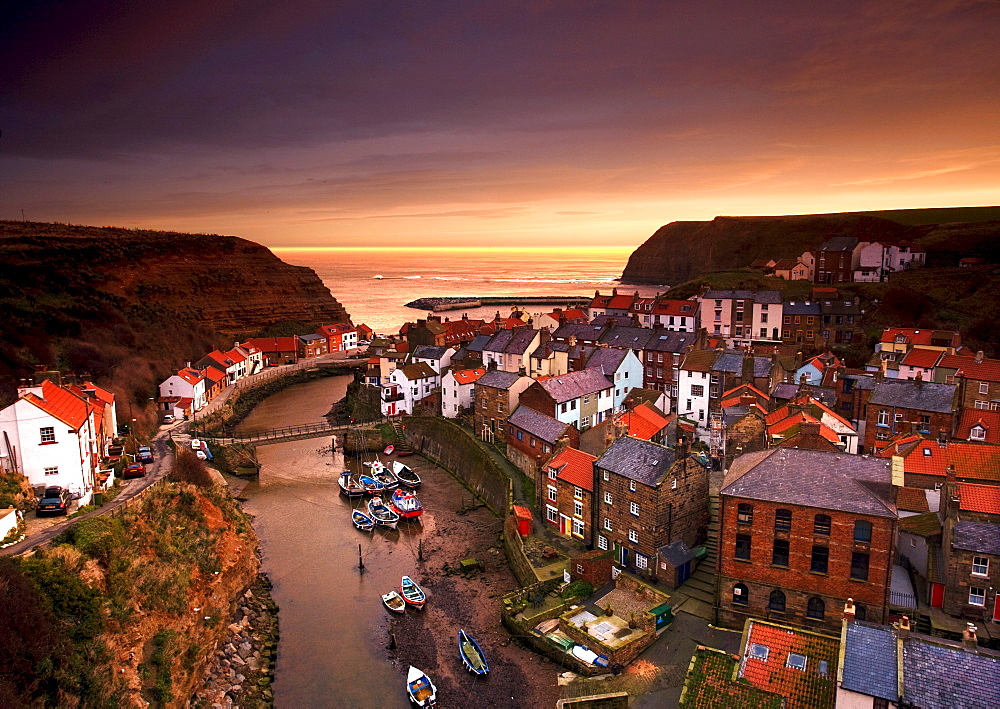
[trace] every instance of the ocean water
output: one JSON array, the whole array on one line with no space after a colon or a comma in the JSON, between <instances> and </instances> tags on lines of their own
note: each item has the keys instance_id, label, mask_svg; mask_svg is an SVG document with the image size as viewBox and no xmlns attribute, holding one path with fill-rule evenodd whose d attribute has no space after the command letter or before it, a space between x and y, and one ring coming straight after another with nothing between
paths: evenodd
<instances>
[{"instance_id":1,"label":"ocean water","mask_svg":"<svg viewBox=\"0 0 1000 709\"><path fill-rule=\"evenodd\" d=\"M585 249L547 248L430 248L410 249L388 248L273 248L273 252L286 263L313 268L336 299L345 306L355 324L364 323L378 332L396 332L401 324L425 316L425 311L404 307L405 303L421 297L465 296L592 296L596 290L607 292L616 287L649 295L666 290L667 286L622 286L618 280L633 249L629 246ZM441 317L458 318L465 312L472 318L491 318L498 310L495 306L468 310L443 311ZM551 311L543 306L530 306L529 312Z\"/></svg>"}]
</instances>

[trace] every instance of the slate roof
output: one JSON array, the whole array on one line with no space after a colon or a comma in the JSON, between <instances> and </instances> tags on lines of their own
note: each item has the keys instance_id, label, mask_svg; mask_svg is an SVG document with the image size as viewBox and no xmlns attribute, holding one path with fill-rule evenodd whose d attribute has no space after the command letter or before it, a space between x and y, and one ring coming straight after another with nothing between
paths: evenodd
<instances>
[{"instance_id":1,"label":"slate roof","mask_svg":"<svg viewBox=\"0 0 1000 709\"><path fill-rule=\"evenodd\" d=\"M523 375L513 372L508 372L501 370L490 370L477 380L475 385L507 390Z\"/></svg>"},{"instance_id":2,"label":"slate roof","mask_svg":"<svg viewBox=\"0 0 1000 709\"><path fill-rule=\"evenodd\" d=\"M568 322L563 324L552 333L553 338L559 340L567 340L571 337L588 342L596 342L603 333L605 328L602 326L597 326L585 323L570 323Z\"/></svg>"},{"instance_id":3,"label":"slate roof","mask_svg":"<svg viewBox=\"0 0 1000 709\"><path fill-rule=\"evenodd\" d=\"M858 245L859 241L858 237L842 236L828 238L817 250L817 252L852 251Z\"/></svg>"},{"instance_id":4,"label":"slate roof","mask_svg":"<svg viewBox=\"0 0 1000 709\"><path fill-rule=\"evenodd\" d=\"M624 436L615 440L601 458L596 461L595 465L611 472L650 486L656 486L669 471L676 458L675 451L661 446L628 436Z\"/></svg>"},{"instance_id":5,"label":"slate roof","mask_svg":"<svg viewBox=\"0 0 1000 709\"><path fill-rule=\"evenodd\" d=\"M511 354L524 354L537 335L539 331L531 328L522 327L511 330L505 329L498 330L484 347L482 351L493 352L501 352Z\"/></svg>"},{"instance_id":6,"label":"slate roof","mask_svg":"<svg viewBox=\"0 0 1000 709\"><path fill-rule=\"evenodd\" d=\"M662 352L683 353L688 351L696 341L696 334L688 332L679 332L660 330L651 330L651 335L644 348L645 352Z\"/></svg>"},{"instance_id":7,"label":"slate roof","mask_svg":"<svg viewBox=\"0 0 1000 709\"><path fill-rule=\"evenodd\" d=\"M625 327L630 327L633 323L633 319L631 315L621 314L603 314L595 317L591 322L592 326L605 327L609 325Z\"/></svg>"},{"instance_id":8,"label":"slate roof","mask_svg":"<svg viewBox=\"0 0 1000 709\"><path fill-rule=\"evenodd\" d=\"M630 351L613 347L602 347L593 352L587 362L585 367L599 369L605 374L609 376L615 374Z\"/></svg>"},{"instance_id":9,"label":"slate roof","mask_svg":"<svg viewBox=\"0 0 1000 709\"><path fill-rule=\"evenodd\" d=\"M473 339L465 348L468 352L476 352L481 353L486 345L491 339L489 335L476 335Z\"/></svg>"},{"instance_id":10,"label":"slate roof","mask_svg":"<svg viewBox=\"0 0 1000 709\"><path fill-rule=\"evenodd\" d=\"M557 376L537 380L538 384L551 396L556 403L560 403L568 401L609 388L613 385L606 376L596 369L586 369Z\"/></svg>"},{"instance_id":11,"label":"slate roof","mask_svg":"<svg viewBox=\"0 0 1000 709\"><path fill-rule=\"evenodd\" d=\"M412 355L413 358L421 358L426 359L439 360L443 358L449 349L447 346L438 346L420 345L413 350Z\"/></svg>"},{"instance_id":12,"label":"slate roof","mask_svg":"<svg viewBox=\"0 0 1000 709\"><path fill-rule=\"evenodd\" d=\"M897 642L892 628L858 621L848 623L845 644L843 651L843 676L842 685L845 689L888 700L894 702L898 701L897 660L896 656Z\"/></svg>"},{"instance_id":13,"label":"slate roof","mask_svg":"<svg viewBox=\"0 0 1000 709\"><path fill-rule=\"evenodd\" d=\"M538 412L521 404L508 418L509 424L525 431L543 441L554 445L559 438L570 425Z\"/></svg>"},{"instance_id":14,"label":"slate roof","mask_svg":"<svg viewBox=\"0 0 1000 709\"><path fill-rule=\"evenodd\" d=\"M726 372L738 374L742 372L743 354L739 352L734 352L729 351L720 353L711 367L711 371L720 372Z\"/></svg>"},{"instance_id":15,"label":"slate roof","mask_svg":"<svg viewBox=\"0 0 1000 709\"><path fill-rule=\"evenodd\" d=\"M783 315L807 315L819 316L821 313L819 303L808 301L788 301L783 304L782 311Z\"/></svg>"},{"instance_id":16,"label":"slate roof","mask_svg":"<svg viewBox=\"0 0 1000 709\"><path fill-rule=\"evenodd\" d=\"M956 385L924 382L920 383L910 380L888 379L876 384L869 403L876 406L889 406L897 408L943 413L952 413L956 389Z\"/></svg>"},{"instance_id":17,"label":"slate roof","mask_svg":"<svg viewBox=\"0 0 1000 709\"><path fill-rule=\"evenodd\" d=\"M702 296L702 300L726 299L751 300L755 303L779 304L782 302L780 291L768 290L755 291L749 290L709 290Z\"/></svg>"},{"instance_id":18,"label":"slate roof","mask_svg":"<svg viewBox=\"0 0 1000 709\"><path fill-rule=\"evenodd\" d=\"M891 477L890 460L829 452L797 449L779 448L743 455L735 460L726 476L721 494L731 496L812 507L880 517L896 518L896 507L891 498Z\"/></svg>"},{"instance_id":19,"label":"slate roof","mask_svg":"<svg viewBox=\"0 0 1000 709\"><path fill-rule=\"evenodd\" d=\"M608 346L631 349L644 349L652 334L650 329L637 327L623 327L620 326L610 329L599 338L600 343Z\"/></svg>"},{"instance_id":20,"label":"slate roof","mask_svg":"<svg viewBox=\"0 0 1000 709\"><path fill-rule=\"evenodd\" d=\"M790 383L779 383L774 388L771 395L773 398L778 399L791 400L798 394L799 386L798 384Z\"/></svg>"},{"instance_id":21,"label":"slate roof","mask_svg":"<svg viewBox=\"0 0 1000 709\"><path fill-rule=\"evenodd\" d=\"M964 550L1000 556L1000 524L960 520L955 524L952 542L953 547Z\"/></svg>"},{"instance_id":22,"label":"slate roof","mask_svg":"<svg viewBox=\"0 0 1000 709\"><path fill-rule=\"evenodd\" d=\"M770 357L758 356L753 357L754 367L753 374L755 378L761 378L766 377L770 374L772 367L772 361Z\"/></svg>"},{"instance_id":23,"label":"slate roof","mask_svg":"<svg viewBox=\"0 0 1000 709\"><path fill-rule=\"evenodd\" d=\"M695 555L681 539L671 544L662 546L657 549L657 553L661 559L665 560L676 568L695 558Z\"/></svg>"},{"instance_id":24,"label":"slate roof","mask_svg":"<svg viewBox=\"0 0 1000 709\"><path fill-rule=\"evenodd\" d=\"M1000 707L1000 682L995 681L1000 675L1000 657L980 651L968 653L961 647L947 645L941 642L930 642L911 635L904 643L903 654L903 701L910 705L922 707L947 707L951 709L988 709Z\"/></svg>"},{"instance_id":25,"label":"slate roof","mask_svg":"<svg viewBox=\"0 0 1000 709\"><path fill-rule=\"evenodd\" d=\"M680 369L688 371L698 371L707 372L711 371L716 360L719 356L719 352L712 350L694 350L688 352L681 363Z\"/></svg>"}]
</instances>

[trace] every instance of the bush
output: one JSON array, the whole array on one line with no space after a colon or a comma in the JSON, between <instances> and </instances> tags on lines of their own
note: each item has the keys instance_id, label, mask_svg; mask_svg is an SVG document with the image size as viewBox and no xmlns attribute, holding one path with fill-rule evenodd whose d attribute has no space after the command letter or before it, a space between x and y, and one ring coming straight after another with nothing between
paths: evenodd
<instances>
[{"instance_id":1,"label":"bush","mask_svg":"<svg viewBox=\"0 0 1000 709\"><path fill-rule=\"evenodd\" d=\"M564 599L579 598L589 598L594 592L594 588L592 584L586 581L580 580L571 583L562 591L561 596Z\"/></svg>"},{"instance_id":2,"label":"bush","mask_svg":"<svg viewBox=\"0 0 1000 709\"><path fill-rule=\"evenodd\" d=\"M209 488L213 486L214 482L205 463L196 456L191 450L184 448L179 448L169 475L169 479L176 482L191 484L201 488Z\"/></svg>"}]
</instances>

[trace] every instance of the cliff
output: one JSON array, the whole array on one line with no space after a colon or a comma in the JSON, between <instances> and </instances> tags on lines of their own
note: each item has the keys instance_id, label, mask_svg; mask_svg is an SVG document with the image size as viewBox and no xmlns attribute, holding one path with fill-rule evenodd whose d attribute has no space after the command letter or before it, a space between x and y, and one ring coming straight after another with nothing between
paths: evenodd
<instances>
[{"instance_id":1,"label":"cliff","mask_svg":"<svg viewBox=\"0 0 1000 709\"><path fill-rule=\"evenodd\" d=\"M705 274L747 267L755 260L796 257L833 236L855 236L864 241L912 241L928 250L928 263L941 266L955 266L960 255L983 255L992 263L1000 256L997 245L1000 229L997 207L971 209L898 210L890 212L829 214L769 217L717 217L710 221L673 222L660 228L631 254L622 276L622 282L675 285ZM920 217L946 220L952 212L955 220L947 223L929 223Z\"/></svg>"},{"instance_id":2,"label":"cliff","mask_svg":"<svg viewBox=\"0 0 1000 709\"><path fill-rule=\"evenodd\" d=\"M261 245L236 237L22 222L0 221L0 310L7 316L0 319L0 406L12 401L17 380L29 376L35 364L90 376L117 394L145 405L155 383L188 360L195 360L217 346L232 347L232 341L284 326L302 334L320 323L348 322L350 317L311 269L286 264Z\"/></svg>"}]
</instances>

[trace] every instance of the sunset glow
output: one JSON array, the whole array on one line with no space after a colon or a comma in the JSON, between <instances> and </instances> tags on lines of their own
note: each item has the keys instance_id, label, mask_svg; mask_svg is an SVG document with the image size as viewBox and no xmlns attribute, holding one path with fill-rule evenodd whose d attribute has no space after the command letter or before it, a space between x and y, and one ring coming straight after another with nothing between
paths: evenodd
<instances>
[{"instance_id":1,"label":"sunset glow","mask_svg":"<svg viewBox=\"0 0 1000 709\"><path fill-rule=\"evenodd\" d=\"M0 51L4 98L0 106L0 218L79 223L234 234L272 246L565 246L638 245L664 222L731 216L997 204L1000 187L1000 5L986 1L801 3L677 2L332 3L323 0L223 5L183 0L151 9L118 12L118 2L70 2L13 16Z\"/></svg>"}]
</instances>

